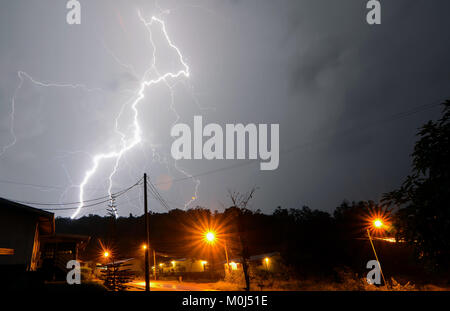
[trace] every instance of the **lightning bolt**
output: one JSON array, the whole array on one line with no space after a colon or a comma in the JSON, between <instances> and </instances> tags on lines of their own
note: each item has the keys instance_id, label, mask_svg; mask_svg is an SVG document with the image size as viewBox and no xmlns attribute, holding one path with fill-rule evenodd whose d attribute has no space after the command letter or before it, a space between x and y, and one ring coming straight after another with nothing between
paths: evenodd
<instances>
[{"instance_id":1,"label":"lightning bolt","mask_svg":"<svg viewBox=\"0 0 450 311\"><path fill-rule=\"evenodd\" d=\"M16 104L16 100L18 93L24 84L25 78L34 84L39 87L56 87L77 89L79 88L83 89L88 92L99 91L104 91L99 88L90 88L83 84L74 84L52 83L46 83L35 80L32 76L27 73L23 71L18 71L18 75L20 82L15 90L11 100L11 111L9 116L10 122L10 134L12 138L11 142L3 146L0 153L1 157L7 150L15 145L17 141L17 137L15 133L15 120Z\"/></svg>"},{"instance_id":2,"label":"lightning bolt","mask_svg":"<svg viewBox=\"0 0 450 311\"><path fill-rule=\"evenodd\" d=\"M138 10L139 18L145 26L149 33L151 44L153 48L153 59L151 67L145 72L135 96L130 105L133 113L133 134L129 137L118 129L119 119L127 104L124 105L116 119L115 126L115 132L121 136L121 145L120 149L110 152L97 154L93 157L91 168L85 172L84 177L79 187L79 201L84 202L85 187L89 182L92 176L95 174L103 160L111 159L115 159L114 166L109 176L108 194L112 197L112 190L113 178L117 171L120 161L124 154L142 142L142 130L139 121L139 113L138 106L145 97L145 90L149 87L156 84L163 83L172 90L168 81L170 79L176 79L182 76L189 78L190 74L190 68L184 60L182 53L177 46L175 46L168 35L164 21L154 16L148 21L144 19ZM183 68L176 72L168 72L160 74L156 66L156 46L153 40L151 27L158 23L168 44L176 53ZM85 204L81 203L71 217L73 220L79 213ZM157 78L147 80L147 77L152 70L157 73ZM198 181L197 180L196 189L197 194ZM116 217L118 211L114 210ZM172 106L171 104L171 109L176 113ZM173 101L173 93L171 96ZM179 117L177 113L177 121Z\"/></svg>"},{"instance_id":3,"label":"lightning bolt","mask_svg":"<svg viewBox=\"0 0 450 311\"><path fill-rule=\"evenodd\" d=\"M136 90L122 90L133 94L131 98L123 104L115 120L115 132L120 138L120 143L118 149L113 151L101 153L90 156L92 163L90 168L84 173L82 181L79 185L74 184L68 173L67 168L63 166L65 172L69 179L71 185L61 194L60 199L68 193L69 189L79 188L79 202L84 202L85 192L87 185L95 174L103 161L113 159L114 163L113 167L108 177L108 194L112 200L114 200L112 190L114 177L117 172L124 154L138 145L143 141L141 127L139 123L139 113L138 106L145 97L146 88L162 83L169 88L171 101L169 107L175 116L174 124L178 121L180 117L174 106L174 86L169 83L172 79L176 79L182 77L189 78L190 74L190 69L178 47L172 41L168 35L164 21L160 18L153 15L149 21L144 19L138 10L138 16L148 32L151 46L153 50L151 66L144 73ZM17 137L14 130L15 126L16 101L18 93L22 88L26 79L38 87L47 87L81 89L90 92L100 91L105 92L100 88L90 88L83 84L79 84L44 82L38 81L24 71L19 71L18 75L20 82L15 90L11 100L10 127L11 142L0 148L0 157L10 148L15 145L17 141ZM160 73L156 65L156 55L157 47L153 40L152 27L156 25L159 27L168 45L175 51L182 68L175 72ZM131 124L132 130L132 134L128 135L122 132L119 126L121 117L127 108L132 113L133 119ZM178 166L177 161L174 159L174 168L180 173L192 179L195 183L194 194L190 200L185 204L185 208L195 200L197 200L200 181L190 174ZM138 76L132 66L120 61L108 47L104 44L107 51L119 65L131 72L134 76ZM158 154L156 147L152 145L153 159L166 166L168 171L170 171L167 159ZM85 203L81 203L71 217L73 219L78 216ZM151 72L156 74L156 78L150 79ZM162 11L161 15L168 14L168 11ZM199 105L196 98L194 98L198 107L203 110ZM114 210L115 217L118 217L117 210Z\"/></svg>"}]
</instances>

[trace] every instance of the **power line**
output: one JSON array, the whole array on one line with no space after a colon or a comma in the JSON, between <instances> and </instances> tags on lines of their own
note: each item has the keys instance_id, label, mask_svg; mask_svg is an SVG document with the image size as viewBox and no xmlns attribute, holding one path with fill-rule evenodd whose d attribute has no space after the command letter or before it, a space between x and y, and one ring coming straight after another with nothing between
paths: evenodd
<instances>
[{"instance_id":1,"label":"power line","mask_svg":"<svg viewBox=\"0 0 450 311\"><path fill-rule=\"evenodd\" d=\"M426 104L415 107L407 111L402 112L394 114L382 120L381 120L367 124L365 127L360 127L359 129L351 128L343 130L338 134L341 136L351 134L358 130L360 133L360 131L368 129L372 127L381 125L390 122L401 119L426 110L436 107L440 105L441 99L430 104ZM329 137L325 137L319 140L307 142L305 143L296 145L290 148L284 150L279 153L283 154L287 154L292 152L298 149L300 149L320 143L322 143L328 139L329 139L337 135L330 135Z\"/></svg>"},{"instance_id":2,"label":"power line","mask_svg":"<svg viewBox=\"0 0 450 311\"><path fill-rule=\"evenodd\" d=\"M436 102L442 102L439 100L431 104L422 105L415 107L410 110L398 113L395 114L383 120L377 121L379 122L374 122L365 127L359 128L360 131L371 127L404 118L423 111L439 106L441 104ZM250 160L233 165L220 168L189 176L156 183L155 185L161 185L188 180L198 177L209 175L215 173L232 169L249 165L256 163L260 161L259 159L253 159L255 160ZM331 137L327 137L320 140L312 141L300 144L294 145L293 147L285 149L280 151L280 154L288 154L297 150L320 143L330 138ZM355 132L355 129L349 129L341 132L341 135Z\"/></svg>"},{"instance_id":3,"label":"power line","mask_svg":"<svg viewBox=\"0 0 450 311\"><path fill-rule=\"evenodd\" d=\"M59 190L64 189L63 187L53 186L49 186L39 185L35 184L18 182L14 181L6 180L0 180L0 183L16 185L25 186L27 186L39 188L43 188Z\"/></svg>"},{"instance_id":4,"label":"power line","mask_svg":"<svg viewBox=\"0 0 450 311\"><path fill-rule=\"evenodd\" d=\"M185 177L170 180L170 181L159 182L154 184L150 182L149 187L150 190L155 199L160 202L162 206L168 210L170 210L170 208L166 201L156 189L155 185L160 185L183 181L224 171L253 164L260 160L255 159L233 165L211 170L201 173ZM360 130L401 119L426 110L439 106L441 101L440 100L430 104L420 105L409 110L395 114L385 119L370 124L360 129ZM89 205L92 206L103 203L108 202L112 196L119 196L136 186L142 181L142 177L136 184L128 188L115 193L110 196L106 196L94 199L77 202L63 203L42 203L11 200L18 203L45 206L61 206L87 203L108 198L108 200ZM312 141L296 145L290 148L281 151L280 154L287 154L295 151L325 141L331 137L327 137L320 140ZM0 183L37 187L42 188L66 189L62 187L40 185L36 184L24 183L14 181L0 180ZM344 135L349 133L353 133L356 129L348 129L341 132L340 135ZM77 209L75 208L67 208L70 209ZM54 209L57 210L64 210L62 209Z\"/></svg>"},{"instance_id":5,"label":"power line","mask_svg":"<svg viewBox=\"0 0 450 311\"><path fill-rule=\"evenodd\" d=\"M39 188L53 189L56 190L65 190L69 187L78 187L75 185L73 185L65 187L59 186L47 185L43 185L31 183L26 183L10 180L0 179L0 183L7 184L23 186ZM100 190L104 188L94 188L90 187L89 188L85 188L85 189L96 190Z\"/></svg>"},{"instance_id":6,"label":"power line","mask_svg":"<svg viewBox=\"0 0 450 311\"><path fill-rule=\"evenodd\" d=\"M79 207L73 207L69 208L53 209L48 209L44 208L43 210L50 211L57 211L74 210L78 208ZM99 202L97 203L84 206L83 205L83 209L88 207L92 207L95 206L109 202L111 201L109 200L104 200L106 201ZM98 211L106 209L102 208L100 209L91 210L90 212ZM130 201L138 199L141 199L138 197L134 197L136 198L130 199Z\"/></svg>"},{"instance_id":7,"label":"power line","mask_svg":"<svg viewBox=\"0 0 450 311\"><path fill-rule=\"evenodd\" d=\"M136 183L129 187L107 196L97 198L88 200L75 202L57 203L48 203L34 202L15 200L9 200L17 203L33 205L44 206L64 206L78 204L82 204L96 201L101 200L108 198L107 200L99 202L84 206L83 207L93 206L107 202L111 200L111 196L116 198L122 195L142 183L142 177L141 179L136 182ZM79 207L72 207L72 208L50 209L45 209L48 210L63 210L76 209Z\"/></svg>"},{"instance_id":8,"label":"power line","mask_svg":"<svg viewBox=\"0 0 450 311\"><path fill-rule=\"evenodd\" d=\"M79 208L77 207L69 207L67 208L44 208L44 210L49 211L58 211L71 210L75 210ZM110 199L106 200L99 202L87 205L85 205L82 207L83 209L89 207L95 206L108 202L110 202Z\"/></svg>"},{"instance_id":9,"label":"power line","mask_svg":"<svg viewBox=\"0 0 450 311\"><path fill-rule=\"evenodd\" d=\"M162 197L157 190L152 187L154 186L149 185L149 188L150 192L155 199L167 210L169 211L171 209L167 203L163 197L162 199Z\"/></svg>"},{"instance_id":10,"label":"power line","mask_svg":"<svg viewBox=\"0 0 450 311\"><path fill-rule=\"evenodd\" d=\"M149 179L148 187L150 191L150 192L153 196L165 209L169 211L171 209L167 202L162 196L157 189L150 179L151 178L147 178Z\"/></svg>"}]
</instances>

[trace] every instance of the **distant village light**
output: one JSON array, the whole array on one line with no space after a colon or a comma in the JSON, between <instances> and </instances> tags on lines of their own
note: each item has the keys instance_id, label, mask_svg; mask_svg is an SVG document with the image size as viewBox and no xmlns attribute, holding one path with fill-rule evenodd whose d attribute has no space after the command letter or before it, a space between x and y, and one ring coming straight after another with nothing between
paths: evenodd
<instances>
[{"instance_id":1,"label":"distant village light","mask_svg":"<svg viewBox=\"0 0 450 311\"><path fill-rule=\"evenodd\" d=\"M207 261L201 261L201 264L203 268L203 271L206 271L206 267L205 266L207 263Z\"/></svg>"},{"instance_id":2,"label":"distant village light","mask_svg":"<svg viewBox=\"0 0 450 311\"><path fill-rule=\"evenodd\" d=\"M264 260L267 271L269 271L269 258L267 257L265 257Z\"/></svg>"}]
</instances>

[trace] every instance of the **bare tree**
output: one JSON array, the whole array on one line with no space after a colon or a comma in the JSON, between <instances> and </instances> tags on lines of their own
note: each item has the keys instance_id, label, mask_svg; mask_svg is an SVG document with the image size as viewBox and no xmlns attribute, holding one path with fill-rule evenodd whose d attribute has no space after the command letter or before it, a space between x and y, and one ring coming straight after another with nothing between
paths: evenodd
<instances>
[{"instance_id":1,"label":"bare tree","mask_svg":"<svg viewBox=\"0 0 450 311\"><path fill-rule=\"evenodd\" d=\"M240 248L241 250L240 255L242 260L242 264L244 276L246 284L245 290L249 292L250 288L249 263L250 256L248 244L248 238L246 234L245 234L243 217L245 212L248 211L248 205L254 195L256 188L252 188L249 192L242 194L238 192L228 190L228 194L233 204L233 208L234 213L233 217L237 226L237 232Z\"/></svg>"}]
</instances>

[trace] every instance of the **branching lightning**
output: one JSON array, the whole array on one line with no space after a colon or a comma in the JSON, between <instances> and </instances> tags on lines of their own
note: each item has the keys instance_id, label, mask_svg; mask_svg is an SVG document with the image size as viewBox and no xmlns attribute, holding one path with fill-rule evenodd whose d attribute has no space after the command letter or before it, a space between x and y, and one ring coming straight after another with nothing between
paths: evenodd
<instances>
[{"instance_id":1,"label":"branching lightning","mask_svg":"<svg viewBox=\"0 0 450 311\"><path fill-rule=\"evenodd\" d=\"M12 138L11 142L2 147L0 153L1 157L7 150L15 145L17 141L17 139L14 128L15 128L15 120L16 100L18 93L22 87L24 82L25 78L34 84L39 87L54 87L71 88L75 89L80 88L90 92L95 91L104 91L99 88L90 88L85 85L81 84L73 84L51 83L47 83L41 82L36 80L27 73L23 71L18 71L18 76L20 81L19 84L15 90L13 96L11 100L11 111L9 116L10 120L10 134Z\"/></svg>"},{"instance_id":2,"label":"branching lightning","mask_svg":"<svg viewBox=\"0 0 450 311\"><path fill-rule=\"evenodd\" d=\"M151 68L145 72L144 76L136 93L136 96L131 104L131 108L133 112L133 134L130 139L118 129L118 121L123 111L123 107L116 120L116 125L115 130L121 137L121 149L111 152L98 154L93 157L92 166L85 174L83 179L79 187L79 201L84 202L85 187L98 168L102 161L108 159L115 159L115 163L112 171L109 176L109 183L108 192L111 197L112 181L113 177L116 173L122 156L128 151L137 145L142 142L142 130L139 121L139 115L138 106L145 97L145 91L147 87L164 82L170 88L167 79L175 79L183 76L187 78L190 76L190 68L184 60L183 56L178 47L173 44L166 30L165 23L159 18L152 16L150 21L146 21L142 16L140 12L137 14L149 32L151 42L153 49L153 59ZM156 67L156 46L153 41L151 28L155 23L159 24L162 32L168 44L176 53L183 68L176 72L167 72L163 74L159 73ZM158 77L154 79L147 80L148 73L152 70L157 73ZM71 217L73 219L78 215L83 207L83 203L81 203L78 208ZM198 186L198 180L196 186L196 193ZM115 213L117 217L116 209Z\"/></svg>"},{"instance_id":3,"label":"branching lightning","mask_svg":"<svg viewBox=\"0 0 450 311\"><path fill-rule=\"evenodd\" d=\"M179 120L180 116L175 109L174 104L174 92L173 87L170 83L173 79L177 79L181 77L189 78L190 74L190 69L183 56L180 50L172 41L167 32L165 23L162 19L154 16L148 21L138 11L138 16L148 32L151 46L153 50L151 66L144 73L137 88L132 93L132 97L124 103L115 119L115 132L120 139L120 142L114 151L102 152L91 156L91 165L84 173L80 185L75 185L68 174L67 169L63 167L72 185L64 191L61 197L65 195L70 188L79 188L78 198L80 203L71 217L73 219L77 217L83 208L85 199L86 187L97 172L102 162L109 160L113 160L113 166L108 176L108 194L112 200L114 199L112 190L114 177L118 171L120 163L123 158L124 154L143 142L142 129L139 121L140 117L138 108L144 99L146 90L153 85L159 84L163 84L169 88L171 101L169 108L175 115L175 123ZM35 86L42 87L80 88L86 91L104 91L99 88L90 88L82 84L46 83L35 80L28 74L20 70L18 74L20 82L14 93L11 101L10 128L11 142L0 148L0 156L17 143L17 139L14 128L16 104L16 100L18 93L23 86L25 78L32 82ZM181 67L178 71L161 73L156 66L156 61L157 47L153 39L152 27L158 27L163 35L168 45L176 54ZM174 161L174 168L179 172L192 179L195 183L194 196L185 204L185 208L197 198L200 181L193 176L177 166L177 161ZM121 117L126 110L130 112L132 116L132 121L128 128L132 129L131 133L125 133L120 130L119 126ZM136 72L132 66L121 62L108 47L104 44L107 51L119 65L127 69L135 76L137 76ZM156 148L152 146L153 157L165 164L169 171L169 164L167 159L161 160L161 156L157 153ZM116 217L118 216L117 210L114 210ZM152 80L149 75L153 76ZM161 12L165 14L168 12Z\"/></svg>"}]
</instances>

